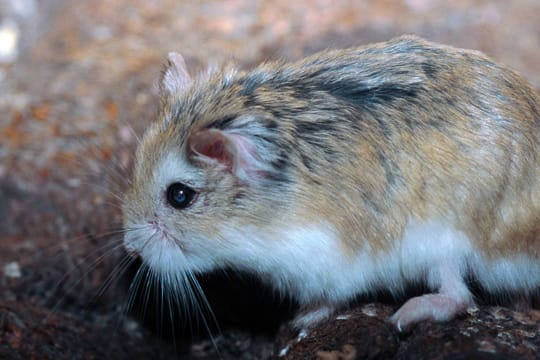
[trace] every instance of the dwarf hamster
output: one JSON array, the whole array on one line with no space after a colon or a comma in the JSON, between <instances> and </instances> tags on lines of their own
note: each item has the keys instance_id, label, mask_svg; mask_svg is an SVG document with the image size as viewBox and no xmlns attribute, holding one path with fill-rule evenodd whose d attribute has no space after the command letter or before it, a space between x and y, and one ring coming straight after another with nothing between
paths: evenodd
<instances>
[{"instance_id":1,"label":"dwarf hamster","mask_svg":"<svg viewBox=\"0 0 540 360\"><path fill-rule=\"evenodd\" d=\"M447 321L475 302L465 280L472 276L490 294L533 293L540 288L540 98L517 74L477 52L435 44L414 36L403 36L386 42L341 50L326 50L294 63L267 62L247 72L227 66L192 78L180 54L170 53L161 80L161 109L158 120L148 128L136 152L132 184L124 200L125 249L141 257L150 270L176 286L175 291L190 292L192 275L226 267L252 272L281 292L294 296L301 308L293 323L299 328L308 328L327 318L356 295L383 289L399 295L408 283L424 282L432 292L408 299L390 320L401 330L423 320Z\"/></svg>"}]
</instances>

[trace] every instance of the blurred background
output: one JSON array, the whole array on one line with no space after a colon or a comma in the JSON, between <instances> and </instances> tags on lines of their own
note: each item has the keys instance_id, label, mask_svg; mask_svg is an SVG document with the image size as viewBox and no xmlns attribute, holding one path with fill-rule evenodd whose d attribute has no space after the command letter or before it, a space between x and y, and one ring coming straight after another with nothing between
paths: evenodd
<instances>
[{"instance_id":1,"label":"blurred background","mask_svg":"<svg viewBox=\"0 0 540 360\"><path fill-rule=\"evenodd\" d=\"M377 1L327 0L268 1L246 0L214 1L142 0L104 0L82 1L56 0L0 0L0 302L30 306L36 311L47 310L60 298L64 302L56 310L83 319L77 310L97 294L121 256L104 246L117 243L121 237L112 233L121 223L118 197L126 186L136 138L155 117L158 103L155 83L169 51L182 52L191 70L200 71L209 65L233 59L244 69L267 59L295 59L325 48L335 48L381 41L406 33L413 33L434 41L480 50L521 73L538 91L540 83L540 0L489 1L476 0L381 0ZM90 307L96 316L84 317L86 324L103 323L125 303L125 288L113 288ZM93 266L99 256L105 257ZM60 281L66 273L69 279Z\"/></svg>"}]
</instances>

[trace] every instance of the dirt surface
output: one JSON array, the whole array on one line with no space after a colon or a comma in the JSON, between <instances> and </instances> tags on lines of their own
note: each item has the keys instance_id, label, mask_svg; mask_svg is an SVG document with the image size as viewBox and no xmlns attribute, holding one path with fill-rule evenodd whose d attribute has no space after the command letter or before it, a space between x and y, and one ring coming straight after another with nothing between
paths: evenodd
<instances>
[{"instance_id":1,"label":"dirt surface","mask_svg":"<svg viewBox=\"0 0 540 360\"><path fill-rule=\"evenodd\" d=\"M187 358L262 359L277 354L289 344L286 358L352 359L357 358L538 358L540 347L540 317L537 310L514 311L504 308L484 307L448 324L423 324L401 337L383 321L399 304L361 305L341 318L324 325L299 342L285 325L278 329L295 308L290 302L280 302L258 283L233 276L201 279L222 330L221 334L210 323L219 354L207 335L204 324L184 321L182 315L174 314L172 327L167 309L159 309L158 303L144 307L144 292L135 297L135 310L126 315L130 280L137 266L128 264L121 248L121 215L118 199L126 185L137 138L155 117L157 102L155 82L169 50L181 51L191 69L202 70L209 64L235 59L242 68L270 58L296 59L324 48L368 43L411 32L435 41L481 50L520 72L536 89L540 89L540 2L533 0L502 1L443 0L369 1L240 1L111 0L77 1L0 0L0 227L0 358L15 359L112 359Z\"/></svg>"}]
</instances>

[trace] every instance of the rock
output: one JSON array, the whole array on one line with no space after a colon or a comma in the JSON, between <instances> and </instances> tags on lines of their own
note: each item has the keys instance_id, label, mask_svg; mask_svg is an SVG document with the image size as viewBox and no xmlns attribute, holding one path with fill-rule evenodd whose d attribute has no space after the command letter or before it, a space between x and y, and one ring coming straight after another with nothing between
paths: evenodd
<instances>
[{"instance_id":1,"label":"rock","mask_svg":"<svg viewBox=\"0 0 540 360\"><path fill-rule=\"evenodd\" d=\"M391 325L386 322L386 318L393 312L390 306L379 304L368 304L340 314L310 331L302 337L297 336L291 337L292 330L285 326L277 337L275 353L284 359L309 359L334 360L341 359L345 360L360 359L391 358L397 353L400 341L398 335Z\"/></svg>"},{"instance_id":2,"label":"rock","mask_svg":"<svg viewBox=\"0 0 540 360\"><path fill-rule=\"evenodd\" d=\"M175 354L171 346L148 335L137 326L133 328L123 327L115 327L111 324L106 322L99 324L88 324L72 316L64 314L54 313L49 309L22 302L0 302L0 348L0 358L5 359L141 359L145 358L160 359L172 358Z\"/></svg>"},{"instance_id":3,"label":"rock","mask_svg":"<svg viewBox=\"0 0 540 360\"><path fill-rule=\"evenodd\" d=\"M278 335L275 352L282 359L318 359L322 360L379 359L537 359L540 353L540 313L537 309L520 312L498 307L484 307L472 309L455 320L444 323L423 322L419 324L406 334L401 334L385 321L392 313L395 308L379 303L373 303L356 308L340 314L329 321L313 329L301 339L289 328L285 326Z\"/></svg>"}]
</instances>

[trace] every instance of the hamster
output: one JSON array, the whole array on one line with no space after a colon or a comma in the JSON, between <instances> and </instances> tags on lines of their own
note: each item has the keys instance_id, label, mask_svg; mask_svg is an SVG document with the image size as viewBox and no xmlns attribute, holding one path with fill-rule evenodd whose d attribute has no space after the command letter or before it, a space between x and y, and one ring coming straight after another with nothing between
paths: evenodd
<instances>
[{"instance_id":1,"label":"hamster","mask_svg":"<svg viewBox=\"0 0 540 360\"><path fill-rule=\"evenodd\" d=\"M540 98L520 76L477 52L435 44L414 36L403 36L386 42L341 50L326 50L294 63L268 62L246 72L228 66L191 78L181 55L171 52L161 78L161 110L158 119L147 130L136 152L133 179L123 203L126 250L142 258L144 264L184 297L196 290L192 275L226 267L251 272L273 286L279 292L291 295L301 305L293 323L299 330L314 327L358 295L383 290L399 295L409 283L425 283L431 293L408 299L389 320L401 331L423 320L448 321L475 302L466 280L472 278L489 293L531 295L540 289Z\"/></svg>"}]
</instances>

